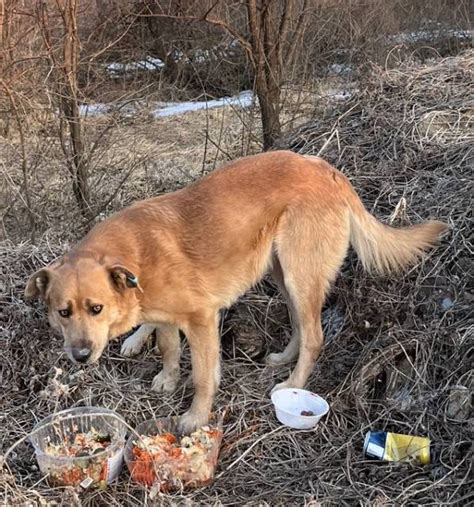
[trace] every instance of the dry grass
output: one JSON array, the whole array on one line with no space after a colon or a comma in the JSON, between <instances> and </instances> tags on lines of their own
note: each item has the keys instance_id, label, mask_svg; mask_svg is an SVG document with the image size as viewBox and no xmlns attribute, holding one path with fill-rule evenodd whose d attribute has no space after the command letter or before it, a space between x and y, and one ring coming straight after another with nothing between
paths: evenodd
<instances>
[{"instance_id":1,"label":"dry grass","mask_svg":"<svg viewBox=\"0 0 474 507\"><path fill-rule=\"evenodd\" d=\"M29 444L18 445L0 476L1 502L6 505L95 505L318 505L466 505L472 502L472 456L473 418L469 398L461 408L456 386L474 387L472 364L472 284L471 186L473 154L470 91L472 84L473 52L420 66L408 64L388 73L374 69L374 82L355 98L295 131L282 144L300 152L320 153L347 173L368 206L378 217L391 217L394 225L433 217L449 222L452 232L423 263L396 279L376 279L364 274L351 254L328 300L325 312L326 345L307 386L326 397L332 407L329 416L313 431L296 431L279 426L268 398L271 387L288 374L288 368L269 368L261 360L265 353L282 348L290 329L287 313L278 291L267 280L240 300L223 319L223 375L215 406L229 408L223 445L215 484L202 490L150 498L150 493L130 483L125 470L118 484L100 493L48 488L38 471ZM117 409L132 426L153 415L181 413L189 403L193 392L187 380L173 396L159 396L149 391L151 380L161 364L151 349L132 361L119 357L119 343L112 344L99 365L85 369L71 365L62 353L60 340L52 337L41 304L27 305L21 297L26 278L32 271L65 251L64 239L72 236L55 212L48 223L50 230L36 246L18 240L1 246L2 291L5 300L1 310L2 330L0 444L3 450L27 434L37 420L57 409L85 403ZM431 436L437 453L431 465L422 467L371 462L361 456L363 437L368 428ZM175 145L172 134L163 145L155 145L151 134L149 144L187 172L147 188L141 175L126 182L114 207L152 192L181 185L201 174L203 154ZM190 138L190 127L199 138L198 123L189 126L177 118L156 126L157 135L181 127L184 142ZM240 144L227 139L229 156L237 155ZM189 353L184 351L184 371L189 371ZM248 346L253 339L262 345L255 351ZM443 120L435 129L433 117ZM163 178L163 172L156 170L155 177ZM232 130L222 133L232 139Z\"/></svg>"},{"instance_id":2,"label":"dry grass","mask_svg":"<svg viewBox=\"0 0 474 507\"><path fill-rule=\"evenodd\" d=\"M99 116L90 116L82 119L92 192L93 205L100 219L134 200L141 199L179 188L186 185L225 162L245 155L261 151L261 124L257 106L246 109L230 107L202 110L176 116L154 118L151 113L157 102L146 96L134 109L134 115L130 116L127 108ZM0 190L0 215L8 238L14 242L26 239L32 214L36 223L36 238L46 233L51 241L62 242L76 239L91 225L83 220L72 195L70 175L57 133L58 120L51 114L40 122L35 119L25 120L27 183L31 197L31 207L26 206L22 165L22 150L18 136L13 131L9 139L0 138L0 180L5 183L5 188ZM286 128L300 124L311 116L314 95L311 91L287 89L284 94L282 121Z\"/></svg>"}]
</instances>

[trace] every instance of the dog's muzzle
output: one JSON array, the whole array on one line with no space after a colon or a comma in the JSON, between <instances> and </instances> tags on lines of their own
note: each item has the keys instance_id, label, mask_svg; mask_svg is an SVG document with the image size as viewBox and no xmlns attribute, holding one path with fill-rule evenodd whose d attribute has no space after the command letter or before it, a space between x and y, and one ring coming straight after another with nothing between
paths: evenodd
<instances>
[{"instance_id":1,"label":"dog's muzzle","mask_svg":"<svg viewBox=\"0 0 474 507\"><path fill-rule=\"evenodd\" d=\"M72 350L72 355L75 360L80 363L86 363L89 359L91 355L92 352L90 348L85 347L77 348L73 347Z\"/></svg>"}]
</instances>

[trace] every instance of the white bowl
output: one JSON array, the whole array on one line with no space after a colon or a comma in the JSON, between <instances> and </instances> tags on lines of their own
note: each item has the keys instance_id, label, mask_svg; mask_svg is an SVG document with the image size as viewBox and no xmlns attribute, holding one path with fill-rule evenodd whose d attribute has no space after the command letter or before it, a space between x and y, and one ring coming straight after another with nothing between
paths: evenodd
<instances>
[{"instance_id":1,"label":"white bowl","mask_svg":"<svg viewBox=\"0 0 474 507\"><path fill-rule=\"evenodd\" d=\"M307 390L292 388L285 388L274 392L271 397L273 403L275 408L277 419L284 425L297 429L310 429L316 426L319 421L329 410L329 405L323 398ZM305 411L314 413L314 415L301 415Z\"/></svg>"}]
</instances>

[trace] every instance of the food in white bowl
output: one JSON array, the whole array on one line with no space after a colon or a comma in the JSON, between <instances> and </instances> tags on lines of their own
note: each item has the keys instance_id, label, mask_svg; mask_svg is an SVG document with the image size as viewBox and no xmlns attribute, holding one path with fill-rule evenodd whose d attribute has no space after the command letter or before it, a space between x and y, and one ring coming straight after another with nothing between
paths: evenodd
<instances>
[{"instance_id":1,"label":"food in white bowl","mask_svg":"<svg viewBox=\"0 0 474 507\"><path fill-rule=\"evenodd\" d=\"M320 396L305 389L287 388L275 391L272 395L271 398L274 405L277 419L284 425L297 429L310 429L316 426L320 419L329 412L329 404Z\"/></svg>"}]
</instances>

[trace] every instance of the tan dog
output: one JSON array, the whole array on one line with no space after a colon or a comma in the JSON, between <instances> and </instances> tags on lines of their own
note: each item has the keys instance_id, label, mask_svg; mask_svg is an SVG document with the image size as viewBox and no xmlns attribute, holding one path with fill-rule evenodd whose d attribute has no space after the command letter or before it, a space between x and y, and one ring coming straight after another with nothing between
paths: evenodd
<instances>
[{"instance_id":1,"label":"tan dog","mask_svg":"<svg viewBox=\"0 0 474 507\"><path fill-rule=\"evenodd\" d=\"M84 363L96 362L110 340L138 325L143 326L123 344L122 353L128 356L138 353L149 335L156 327L164 368L153 380L155 391L172 391L177 385L179 374L180 346L178 328L184 332L190 345L195 395L190 409L181 419L182 430L188 431L207 422L220 376L218 310L229 306L269 271L287 300L294 325L293 337L283 352L269 355L268 363L278 365L299 359L288 380L274 388L304 386L322 347L321 310L326 293L352 244L365 267L380 272L393 272L413 262L447 229L445 224L434 221L397 230L383 225L367 212L346 177L319 158L275 151L234 161L183 190L136 203L95 226L79 244L59 261L33 274L26 287L26 296L42 296L48 304L50 324L64 334L66 352L72 360Z\"/></svg>"}]
</instances>

